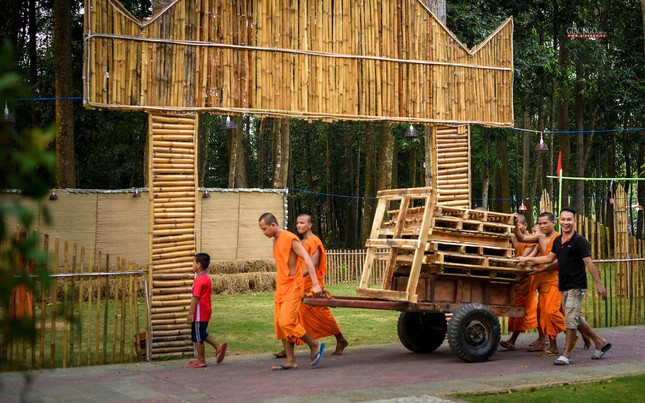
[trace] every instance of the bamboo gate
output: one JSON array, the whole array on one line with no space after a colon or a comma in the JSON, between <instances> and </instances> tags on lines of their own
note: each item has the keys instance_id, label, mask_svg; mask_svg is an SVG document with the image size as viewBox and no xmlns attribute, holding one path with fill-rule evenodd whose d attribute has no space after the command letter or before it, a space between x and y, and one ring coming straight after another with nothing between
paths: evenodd
<instances>
[{"instance_id":1,"label":"bamboo gate","mask_svg":"<svg viewBox=\"0 0 645 403\"><path fill-rule=\"evenodd\" d=\"M191 351L188 326L183 322L190 296L190 262L195 251L196 141L197 114L201 112L311 119L380 120L438 125L460 125L472 123L506 126L513 125L512 83L513 79L512 36L513 25L511 17L480 44L468 49L418 0L373 0L364 2L323 0L283 1L259 1L177 0L150 18L140 22L118 0L86 0L85 29L84 104L89 108L148 111L149 123L151 229L150 227L152 357ZM438 175L436 186L444 185L446 201L457 205L469 202L460 195L470 188L468 153L461 145L446 159L458 158L458 172L443 172L451 178ZM435 127L433 135L441 131Z\"/></svg>"},{"instance_id":2,"label":"bamboo gate","mask_svg":"<svg viewBox=\"0 0 645 403\"><path fill-rule=\"evenodd\" d=\"M147 268L130 262L123 258L80 246L77 243L44 234L42 249L52 257L47 265L53 279L49 288L41 288L33 295L24 288L17 289L12 297L12 315L33 320L38 331L36 339L32 341L22 339L11 344L0 343L4 349L0 353L5 359L3 370L33 370L47 368L61 368L140 361L148 355L145 339L148 332L147 281ZM10 329L4 329L0 337L8 340L6 333ZM0 247L8 248L7 241Z\"/></svg>"}]
</instances>

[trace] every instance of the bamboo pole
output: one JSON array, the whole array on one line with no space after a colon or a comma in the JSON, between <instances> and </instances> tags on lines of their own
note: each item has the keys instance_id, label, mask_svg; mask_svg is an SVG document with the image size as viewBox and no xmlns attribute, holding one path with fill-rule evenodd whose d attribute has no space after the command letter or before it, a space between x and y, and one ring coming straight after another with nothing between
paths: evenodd
<instances>
[{"instance_id":1,"label":"bamboo pole","mask_svg":"<svg viewBox=\"0 0 645 403\"><path fill-rule=\"evenodd\" d=\"M105 287L105 302L103 312L103 338L102 336L103 344L103 363L106 364L107 363L108 341L108 311L110 296L110 290L109 277L107 277ZM105 258L105 268L106 272L111 272L110 261L110 255L106 253Z\"/></svg>"},{"instance_id":2,"label":"bamboo pole","mask_svg":"<svg viewBox=\"0 0 645 403\"><path fill-rule=\"evenodd\" d=\"M62 367L67 369L68 359L68 349L69 327L70 323L67 319L69 306L68 301L68 284L67 279L63 279L63 289L62 304L63 318L64 322L63 324L62 361ZM63 259L63 273L65 274L69 273L69 243L66 239L64 242Z\"/></svg>"},{"instance_id":3,"label":"bamboo pole","mask_svg":"<svg viewBox=\"0 0 645 403\"><path fill-rule=\"evenodd\" d=\"M87 315L86 340L87 350L86 365L91 365L92 347L92 339L91 335L93 334L92 320L93 312L92 308L93 292L93 285L94 281L93 276L88 279L88 298ZM92 273L94 266L94 250L89 248L88 259L88 273ZM98 323L95 325L98 326Z\"/></svg>"},{"instance_id":4,"label":"bamboo pole","mask_svg":"<svg viewBox=\"0 0 645 403\"><path fill-rule=\"evenodd\" d=\"M58 279L56 277L52 282L52 289L51 293L52 297L51 322L50 356L50 368L55 368L56 364L56 314L58 302L57 299ZM56 237L54 241L54 255L52 263L52 273L58 273L58 265L60 241L59 238Z\"/></svg>"},{"instance_id":5,"label":"bamboo pole","mask_svg":"<svg viewBox=\"0 0 645 403\"><path fill-rule=\"evenodd\" d=\"M141 351L141 342L139 322L140 321L139 316L138 302L139 298L138 293L138 276L133 276L133 282L135 306L134 312L135 330L136 349ZM148 336L145 341L150 344L150 338Z\"/></svg>"},{"instance_id":6,"label":"bamboo pole","mask_svg":"<svg viewBox=\"0 0 645 403\"><path fill-rule=\"evenodd\" d=\"M40 316L39 339L39 355L40 367L41 369L45 368L45 353L44 353L46 325L46 310L47 306L46 289L41 286L40 288L41 310ZM45 254L49 255L49 234L44 234L43 246L43 250ZM53 269L49 271L53 273Z\"/></svg>"},{"instance_id":7,"label":"bamboo pole","mask_svg":"<svg viewBox=\"0 0 645 403\"><path fill-rule=\"evenodd\" d=\"M119 332L120 327L119 322L119 306L120 288L118 283L119 279L118 278L114 280L114 291L112 294L113 317L112 340L111 363L116 363L117 340ZM121 261L118 256L116 259L116 272L121 272ZM107 279L110 285L111 279L109 276ZM112 287L108 286L108 290Z\"/></svg>"},{"instance_id":8,"label":"bamboo pole","mask_svg":"<svg viewBox=\"0 0 645 403\"><path fill-rule=\"evenodd\" d=\"M121 319L120 317L121 324L120 339L119 358L119 362L124 362L125 347L126 329L126 292L127 278L124 276L119 276L121 292ZM121 267L122 271L125 271L127 267L126 259L121 258Z\"/></svg>"}]
</instances>

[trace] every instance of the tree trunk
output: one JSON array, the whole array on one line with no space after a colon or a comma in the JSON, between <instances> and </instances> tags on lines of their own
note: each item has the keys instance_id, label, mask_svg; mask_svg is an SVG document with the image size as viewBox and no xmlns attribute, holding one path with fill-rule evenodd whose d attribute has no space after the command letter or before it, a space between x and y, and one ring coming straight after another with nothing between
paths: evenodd
<instances>
[{"instance_id":1,"label":"tree trunk","mask_svg":"<svg viewBox=\"0 0 645 403\"><path fill-rule=\"evenodd\" d=\"M528 206L530 205L529 200L525 200L528 196L534 194L529 194L530 165L531 149L531 137L533 134L529 132L523 132L522 151L523 156L522 163L522 178L521 195L522 201ZM524 129L530 129L530 125L528 108L525 108L523 116L523 125ZM532 228L532 210L528 210L528 214L524 213L527 220L528 228Z\"/></svg>"},{"instance_id":2,"label":"tree trunk","mask_svg":"<svg viewBox=\"0 0 645 403\"><path fill-rule=\"evenodd\" d=\"M568 88L565 79L561 78L558 85L558 130L563 131L569 131L568 100ZM559 149L562 154L562 176L571 176L570 165L571 153L570 138L570 134L566 133L558 133ZM566 69L569 60L569 56L567 51L566 40L561 43L559 59L559 69ZM562 186L562 206L568 205L569 185L569 181L563 181Z\"/></svg>"},{"instance_id":3,"label":"tree trunk","mask_svg":"<svg viewBox=\"0 0 645 403\"><path fill-rule=\"evenodd\" d=\"M76 187L76 180L74 146L74 132L73 101L69 98L73 97L72 57L71 48L71 14L72 6L70 0L54 0L54 40L55 62L55 94L57 99L55 103L57 128L56 139L56 160L57 164L56 181L56 187L61 188Z\"/></svg>"},{"instance_id":4,"label":"tree trunk","mask_svg":"<svg viewBox=\"0 0 645 403\"><path fill-rule=\"evenodd\" d=\"M641 9L643 25L643 38L644 54L645 52L645 0L640 0Z\"/></svg>"},{"instance_id":5,"label":"tree trunk","mask_svg":"<svg viewBox=\"0 0 645 403\"><path fill-rule=\"evenodd\" d=\"M435 16L445 24L447 20L446 5L446 0L425 0L426 5Z\"/></svg>"},{"instance_id":6,"label":"tree trunk","mask_svg":"<svg viewBox=\"0 0 645 403\"><path fill-rule=\"evenodd\" d=\"M584 77L585 73L582 55L578 55L576 63L575 98L575 127L578 132L576 135L576 177L585 177L585 163L586 159L585 134L581 132L584 128L584 109L585 105L584 98ZM584 201L585 191L585 181L578 180L574 182L574 196L572 204L578 213L584 215L585 213L584 209L585 205Z\"/></svg>"},{"instance_id":7,"label":"tree trunk","mask_svg":"<svg viewBox=\"0 0 645 403\"><path fill-rule=\"evenodd\" d=\"M607 142L605 152L606 173L608 177L615 177L615 171L616 173L615 164L615 137L611 136L607 138ZM610 239L613 239L614 229L613 231L614 223L614 205L610 204L606 211L606 216L604 222L606 226L610 229ZM610 190L612 197L615 193L616 186L614 183L614 187Z\"/></svg>"},{"instance_id":8,"label":"tree trunk","mask_svg":"<svg viewBox=\"0 0 645 403\"><path fill-rule=\"evenodd\" d=\"M637 166L641 168L638 176L642 178L645 177L645 133L641 133L639 137L638 155ZM636 237L640 239L645 239L645 210L637 211L637 226ZM637 187L638 191L637 192L638 204L645 207L645 181L639 181Z\"/></svg>"},{"instance_id":9,"label":"tree trunk","mask_svg":"<svg viewBox=\"0 0 645 403\"><path fill-rule=\"evenodd\" d=\"M29 60L30 82L31 89L33 94L37 94L38 83L37 44L36 31L37 27L36 18L36 0L29 0L28 4L29 10L28 9L29 19L28 23L29 25ZM32 127L40 127L40 122L38 110L35 103L31 103L31 111Z\"/></svg>"},{"instance_id":10,"label":"tree trunk","mask_svg":"<svg viewBox=\"0 0 645 403\"><path fill-rule=\"evenodd\" d=\"M487 210L489 209L489 199L490 175L489 164L485 163L482 170L482 198L481 207ZM484 141L484 155L488 155L489 144L488 141ZM483 128L483 133L484 137L486 137L488 130Z\"/></svg>"},{"instance_id":11,"label":"tree trunk","mask_svg":"<svg viewBox=\"0 0 645 403\"><path fill-rule=\"evenodd\" d=\"M376 194L376 165L375 126L373 122L366 123L365 146L364 194L363 205L363 211L361 227L361 244L364 245L369 236L371 230L376 202L373 198Z\"/></svg>"},{"instance_id":12,"label":"tree trunk","mask_svg":"<svg viewBox=\"0 0 645 403\"><path fill-rule=\"evenodd\" d=\"M246 158L244 139L245 127L243 117L235 116L230 119L238 126L234 129L229 129L230 139L229 167L228 188L248 188L248 182ZM286 185L286 173L284 173L284 182Z\"/></svg>"},{"instance_id":13,"label":"tree trunk","mask_svg":"<svg viewBox=\"0 0 645 403\"><path fill-rule=\"evenodd\" d=\"M391 130L391 124L388 122L383 122L381 128L381 138L380 140L381 148L378 159L379 162L378 167L378 175L377 190L389 189L392 187L395 162L395 139Z\"/></svg>"},{"instance_id":14,"label":"tree trunk","mask_svg":"<svg viewBox=\"0 0 645 403\"><path fill-rule=\"evenodd\" d=\"M429 125L424 125L424 130L424 186L432 186L434 173L433 157L433 144L434 140L433 133L433 126Z\"/></svg>"},{"instance_id":15,"label":"tree trunk","mask_svg":"<svg viewBox=\"0 0 645 403\"><path fill-rule=\"evenodd\" d=\"M357 231L353 228L354 218L353 210L355 205L351 199L346 199L344 205L343 223L344 239L344 246L352 249L357 247ZM354 167L354 145L353 136L347 135L347 130L342 130L345 134L344 138L345 158L345 166L348 177L347 180L349 195L356 196L354 193L354 178L356 174ZM342 125L346 127L346 122Z\"/></svg>"},{"instance_id":16,"label":"tree trunk","mask_svg":"<svg viewBox=\"0 0 645 403\"><path fill-rule=\"evenodd\" d=\"M206 114L199 117L198 123L199 121L197 136L198 140L197 149L199 153L198 156L198 187L204 187L205 181L206 171L208 164L208 157L207 153L208 149L209 129L209 124L212 118L211 114Z\"/></svg>"},{"instance_id":17,"label":"tree trunk","mask_svg":"<svg viewBox=\"0 0 645 403\"><path fill-rule=\"evenodd\" d=\"M275 119L274 134L276 141L274 145L275 160L273 172L273 187L280 189L286 188L287 184L287 177L289 165L289 141L290 125L288 119Z\"/></svg>"},{"instance_id":18,"label":"tree trunk","mask_svg":"<svg viewBox=\"0 0 645 403\"><path fill-rule=\"evenodd\" d=\"M497 160L501 163L495 167L494 180L494 189L493 193L494 197L493 206L492 210L500 212L508 213L511 211L510 188L510 184L508 166L508 145L502 135L497 134L495 137Z\"/></svg>"}]
</instances>

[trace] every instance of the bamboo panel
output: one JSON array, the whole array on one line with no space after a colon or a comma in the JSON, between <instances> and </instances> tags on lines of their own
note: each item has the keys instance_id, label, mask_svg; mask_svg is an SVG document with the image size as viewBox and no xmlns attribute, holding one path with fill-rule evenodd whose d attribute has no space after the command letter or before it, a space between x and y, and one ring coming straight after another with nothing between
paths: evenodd
<instances>
[{"instance_id":1,"label":"bamboo panel","mask_svg":"<svg viewBox=\"0 0 645 403\"><path fill-rule=\"evenodd\" d=\"M457 124L461 122L512 125L512 20L508 19L485 41L471 49L464 47L419 1L401 2L395 1L365 2L305 0L298 2L275 3L256 0L230 3L207 0L178 0L155 20L140 25L119 3L106 0L90 0L88 4L84 66L88 83L84 88L84 98L89 108L146 109L243 113L289 117L333 119L365 119L379 117L386 120ZM191 124L183 120L174 121L170 118L155 122L164 130L182 130L162 126L168 124Z\"/></svg>"}]
</instances>

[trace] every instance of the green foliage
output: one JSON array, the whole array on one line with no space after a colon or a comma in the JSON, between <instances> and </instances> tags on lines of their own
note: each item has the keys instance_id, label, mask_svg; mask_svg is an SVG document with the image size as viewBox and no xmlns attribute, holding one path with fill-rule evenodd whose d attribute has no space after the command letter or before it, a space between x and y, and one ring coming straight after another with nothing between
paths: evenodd
<instances>
[{"instance_id":1,"label":"green foliage","mask_svg":"<svg viewBox=\"0 0 645 403\"><path fill-rule=\"evenodd\" d=\"M29 318L11 314L11 308L14 292L19 286L35 292L42 285L46 286L49 282L49 274L46 267L47 255L38 247L39 241L38 236L30 232L36 218L30 210L20 203L9 201L0 203L0 243L2 251L0 257L0 326L3 330L0 343L1 351L14 340L25 339L32 340L36 335L35 323ZM28 199L39 200L49 193L49 185L45 173L53 173L55 161L54 155L46 149L53 137L53 130L45 131L34 129L18 133L14 130L13 123L6 120L4 116L0 124L0 189L15 189ZM29 93L20 85L20 77L15 71L14 54L11 46L5 43L0 51L0 104L4 106L19 96L24 96ZM18 236L9 226L9 222L17 222L25 232ZM43 218L48 219L47 210L44 206L39 213ZM3 363L4 356L0 356L0 367Z\"/></svg>"}]
</instances>

